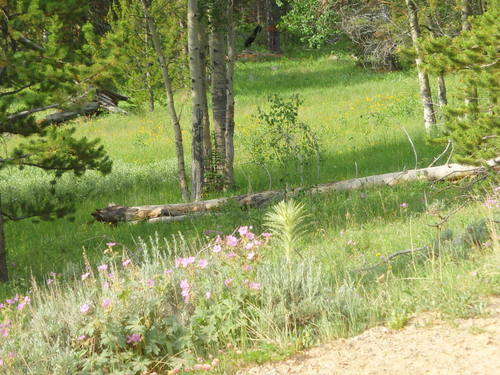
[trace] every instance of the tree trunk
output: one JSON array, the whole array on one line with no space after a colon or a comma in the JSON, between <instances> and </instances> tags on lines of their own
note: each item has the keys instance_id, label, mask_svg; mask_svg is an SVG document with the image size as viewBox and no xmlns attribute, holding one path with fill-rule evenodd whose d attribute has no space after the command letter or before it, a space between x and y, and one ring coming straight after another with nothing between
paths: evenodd
<instances>
[{"instance_id":1,"label":"tree trunk","mask_svg":"<svg viewBox=\"0 0 500 375\"><path fill-rule=\"evenodd\" d=\"M445 79L444 72L440 72L437 77L438 87L438 98L439 106L442 108L447 105L447 92ZM431 31L432 38L436 38L440 36L438 32L439 26L431 14L427 14L426 18L427 20L428 26Z\"/></svg>"},{"instance_id":2,"label":"tree trunk","mask_svg":"<svg viewBox=\"0 0 500 375\"><path fill-rule=\"evenodd\" d=\"M438 98L439 104L441 108L447 105L447 93L445 80L443 71L438 76L437 78L438 82Z\"/></svg>"},{"instance_id":3,"label":"tree trunk","mask_svg":"<svg viewBox=\"0 0 500 375\"><path fill-rule=\"evenodd\" d=\"M150 112L154 112L155 108L154 97L154 93L153 88L151 84L151 74L149 68L150 70L150 63L147 64L145 71L145 83L146 89L148 96L149 108ZM150 45L149 39L148 24L146 19L145 32L145 54L147 57L147 53Z\"/></svg>"},{"instance_id":4,"label":"tree trunk","mask_svg":"<svg viewBox=\"0 0 500 375\"><path fill-rule=\"evenodd\" d=\"M227 53L228 52L226 69L227 81L227 102L226 115L225 138L225 173L227 188L232 189L234 186L234 132L235 122L234 117L235 111L234 88L234 66L236 54L235 51L235 36L234 13L234 0L229 0L228 13Z\"/></svg>"},{"instance_id":5,"label":"tree trunk","mask_svg":"<svg viewBox=\"0 0 500 375\"><path fill-rule=\"evenodd\" d=\"M312 194L325 194L337 191L348 191L378 186L392 186L402 183L416 181L437 181L446 180L451 181L478 174L485 173L487 169L480 167L452 164L441 166L410 170L371 176L317 185L310 188L298 188L287 192L280 190L270 191L202 201L198 202L130 207L111 204L106 208L96 210L92 215L98 221L115 223L125 221L147 221L164 217L172 217L197 214L218 209L231 202L235 202L241 206L254 207L261 207L285 198L285 196L290 196L307 193ZM500 163L500 157L487 162L489 166L497 170Z\"/></svg>"},{"instance_id":6,"label":"tree trunk","mask_svg":"<svg viewBox=\"0 0 500 375\"><path fill-rule=\"evenodd\" d=\"M226 91L227 85L225 53L225 34L224 30L227 26L222 26L222 19L214 19L222 17L213 14L211 30L209 38L211 66L211 87L212 105L214 125L216 154L218 155L216 170L220 173L224 173L226 149L225 142L226 116L226 110L227 102ZM218 14L223 13L220 10Z\"/></svg>"},{"instance_id":7,"label":"tree trunk","mask_svg":"<svg viewBox=\"0 0 500 375\"><path fill-rule=\"evenodd\" d=\"M207 93L209 85L208 81L207 68L207 57L209 48L208 45L207 31L202 22L199 26L200 53L200 57L203 87L203 92L202 96L204 112L203 121L203 157L206 163L210 160L211 150L212 150L211 139L210 120L208 104Z\"/></svg>"},{"instance_id":8,"label":"tree trunk","mask_svg":"<svg viewBox=\"0 0 500 375\"><path fill-rule=\"evenodd\" d=\"M204 115L203 94L203 81L202 66L200 58L199 19L198 0L188 0L188 37L189 61L191 80L192 102L192 198L195 200L200 200L202 195L204 173L203 146L203 121Z\"/></svg>"},{"instance_id":9,"label":"tree trunk","mask_svg":"<svg viewBox=\"0 0 500 375\"><path fill-rule=\"evenodd\" d=\"M8 280L7 256L6 249L4 229L4 221L1 208L1 200L0 202L0 282L7 282Z\"/></svg>"},{"instance_id":10,"label":"tree trunk","mask_svg":"<svg viewBox=\"0 0 500 375\"><path fill-rule=\"evenodd\" d=\"M190 197L188 187L185 169L184 155L182 135L179 119L176 112L171 82L164 53L154 21L150 15L146 0L141 0L144 12L153 43L160 65L167 100L168 109L174 132L178 170L178 178L181 190L183 200L188 201Z\"/></svg>"},{"instance_id":11,"label":"tree trunk","mask_svg":"<svg viewBox=\"0 0 500 375\"><path fill-rule=\"evenodd\" d=\"M267 32L267 38L268 50L273 53L281 53L280 42L280 33L277 27L280 20L280 9L277 4L275 0L266 0L266 10Z\"/></svg>"},{"instance_id":12,"label":"tree trunk","mask_svg":"<svg viewBox=\"0 0 500 375\"><path fill-rule=\"evenodd\" d=\"M424 118L424 123L426 131L429 132L436 126L436 122L429 80L427 73L424 71L423 66L422 52L418 44L418 40L420 36L420 32L416 5L413 0L405 0L407 5L408 13L408 17L410 25L412 40L416 53L416 57L415 59L420 89L420 93L423 106Z\"/></svg>"}]
</instances>

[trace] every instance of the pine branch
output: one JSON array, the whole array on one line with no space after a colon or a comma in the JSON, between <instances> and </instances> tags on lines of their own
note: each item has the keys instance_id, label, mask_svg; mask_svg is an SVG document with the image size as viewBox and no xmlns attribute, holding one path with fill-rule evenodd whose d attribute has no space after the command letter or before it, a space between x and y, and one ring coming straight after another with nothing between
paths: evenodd
<instances>
[{"instance_id":1,"label":"pine branch","mask_svg":"<svg viewBox=\"0 0 500 375\"><path fill-rule=\"evenodd\" d=\"M61 105L59 104L52 104L50 105L36 108L28 110L21 111L8 116L7 119L10 120L15 120L31 115L31 114L43 111L50 109L59 107Z\"/></svg>"},{"instance_id":2,"label":"pine branch","mask_svg":"<svg viewBox=\"0 0 500 375\"><path fill-rule=\"evenodd\" d=\"M0 97L11 95L14 95L22 91L27 88L31 87L32 85L33 84L28 84L26 85L21 87L15 90L0 93Z\"/></svg>"}]
</instances>

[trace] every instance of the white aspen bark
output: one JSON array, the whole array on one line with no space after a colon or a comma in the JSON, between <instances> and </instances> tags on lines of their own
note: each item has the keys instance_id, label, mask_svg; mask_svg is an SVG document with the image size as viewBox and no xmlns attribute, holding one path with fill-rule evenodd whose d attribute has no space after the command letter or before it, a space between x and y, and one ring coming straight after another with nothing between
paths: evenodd
<instances>
[{"instance_id":1,"label":"white aspen bark","mask_svg":"<svg viewBox=\"0 0 500 375\"><path fill-rule=\"evenodd\" d=\"M235 36L234 13L234 0L229 0L228 13L227 52L228 52L226 69L227 83L227 103L226 116L225 139L225 173L227 188L232 189L234 186L234 134L235 122L234 117L235 111L234 88L234 67L236 54L235 51Z\"/></svg>"},{"instance_id":2,"label":"white aspen bark","mask_svg":"<svg viewBox=\"0 0 500 375\"><path fill-rule=\"evenodd\" d=\"M188 201L190 197L189 194L185 169L184 154L181 128L175 106L171 82L163 49L161 45L160 39L155 26L154 21L150 15L146 0L141 0L148 27L150 32L155 50L160 64L165 91L167 98L167 105L174 132L178 169L178 178L181 190L183 200Z\"/></svg>"},{"instance_id":3,"label":"white aspen bark","mask_svg":"<svg viewBox=\"0 0 500 375\"><path fill-rule=\"evenodd\" d=\"M212 149L211 141L210 118L209 113L207 93L209 85L207 75L207 66L208 44L207 31L206 26L202 23L200 23L199 28L200 52L200 59L202 76L203 88L202 96L204 112L203 121L203 157L205 162L209 162Z\"/></svg>"},{"instance_id":4,"label":"white aspen bark","mask_svg":"<svg viewBox=\"0 0 500 375\"><path fill-rule=\"evenodd\" d=\"M5 241L4 226L4 220L1 208L1 199L0 201L0 282L7 282L8 280L7 254Z\"/></svg>"},{"instance_id":5,"label":"white aspen bark","mask_svg":"<svg viewBox=\"0 0 500 375\"><path fill-rule=\"evenodd\" d=\"M418 40L420 36L420 32L417 12L417 8L413 0L405 0L407 5L408 13L408 18L410 26L412 40L416 53L415 61L418 74L418 78L420 89L420 93L423 106L424 122L425 128L427 132L431 132L436 125L436 121L435 117L434 108L428 76L423 67L422 53L418 43Z\"/></svg>"},{"instance_id":6,"label":"white aspen bark","mask_svg":"<svg viewBox=\"0 0 500 375\"><path fill-rule=\"evenodd\" d=\"M188 39L189 61L191 80L192 104L192 199L197 201L201 199L203 188L204 169L203 150L203 120L204 116L203 91L204 87L203 82L202 66L200 56L199 23L199 17L198 0L188 0Z\"/></svg>"},{"instance_id":7,"label":"white aspen bark","mask_svg":"<svg viewBox=\"0 0 500 375\"><path fill-rule=\"evenodd\" d=\"M225 17L226 9L212 9L211 29L209 39L211 67L211 88L212 104L215 139L215 146L219 161L216 167L218 172L223 173L225 168L224 163L226 152L225 139L226 117L226 108L227 104L226 91L227 84L226 77L226 66L225 30L228 26L223 24Z\"/></svg>"}]
</instances>

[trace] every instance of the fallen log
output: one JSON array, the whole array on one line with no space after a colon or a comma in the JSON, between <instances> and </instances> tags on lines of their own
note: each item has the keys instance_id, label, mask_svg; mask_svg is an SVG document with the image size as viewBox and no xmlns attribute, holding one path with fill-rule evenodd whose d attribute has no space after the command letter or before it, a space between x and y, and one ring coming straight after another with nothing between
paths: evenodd
<instances>
[{"instance_id":1,"label":"fallen log","mask_svg":"<svg viewBox=\"0 0 500 375\"><path fill-rule=\"evenodd\" d=\"M437 181L444 180L451 181L486 172L488 170L483 167L467 166L455 164L396 172L316 185L309 188L299 188L286 192L282 190L266 191L262 192L195 202L140 206L130 207L112 204L102 209L98 209L91 214L97 221L114 223L126 221L125 222L149 221L153 222L164 221L177 221L218 209L230 203L235 203L241 206L252 207L261 207L283 199L287 196L293 196L301 193L324 194L336 191L347 191L378 186L393 186L404 182L421 181ZM488 161L489 166L497 170L500 165L500 157ZM183 219L169 219L167 218L183 216Z\"/></svg>"}]
</instances>

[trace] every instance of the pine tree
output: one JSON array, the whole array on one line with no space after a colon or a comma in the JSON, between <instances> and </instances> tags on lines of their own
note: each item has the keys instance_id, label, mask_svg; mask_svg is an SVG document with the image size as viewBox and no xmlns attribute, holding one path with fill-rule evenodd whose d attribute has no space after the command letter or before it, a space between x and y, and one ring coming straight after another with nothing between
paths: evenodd
<instances>
[{"instance_id":1,"label":"pine tree","mask_svg":"<svg viewBox=\"0 0 500 375\"><path fill-rule=\"evenodd\" d=\"M63 2L47 0L13 1L3 3L0 12L0 106L0 137L15 136L21 140L14 149L0 157L0 169L35 167L53 174L54 180L68 172L72 172L78 177L90 168L107 174L111 169L111 161L98 141L75 137L73 128L48 126L36 121L35 114L49 108L61 108L76 105L91 95L93 89L87 65L88 60L83 48L85 43L82 26L88 14L85 3L78 0ZM39 217L48 218L52 215L60 216L66 213L65 209L49 202L43 205L34 203L26 206L21 215L15 212L0 209L0 281L7 281L8 277L6 259L6 252L3 225L4 221L14 221L29 217ZM3 177L9 178L8 171Z\"/></svg>"},{"instance_id":2,"label":"pine tree","mask_svg":"<svg viewBox=\"0 0 500 375\"><path fill-rule=\"evenodd\" d=\"M500 143L499 89L500 75L500 51L497 44L500 39L500 25L498 21L500 14L500 5L496 2L492 2L485 14L468 18L470 27L454 38L446 37L429 40L423 43L424 56L426 67L430 71L457 75L461 82L462 87L468 88L472 87L477 88L477 95L472 106L469 101L464 101L470 94L470 90L460 90L460 100L455 103L449 104L445 114L446 121L444 139L451 138L454 143L457 160L472 163L480 163L490 158L498 156Z\"/></svg>"}]
</instances>

